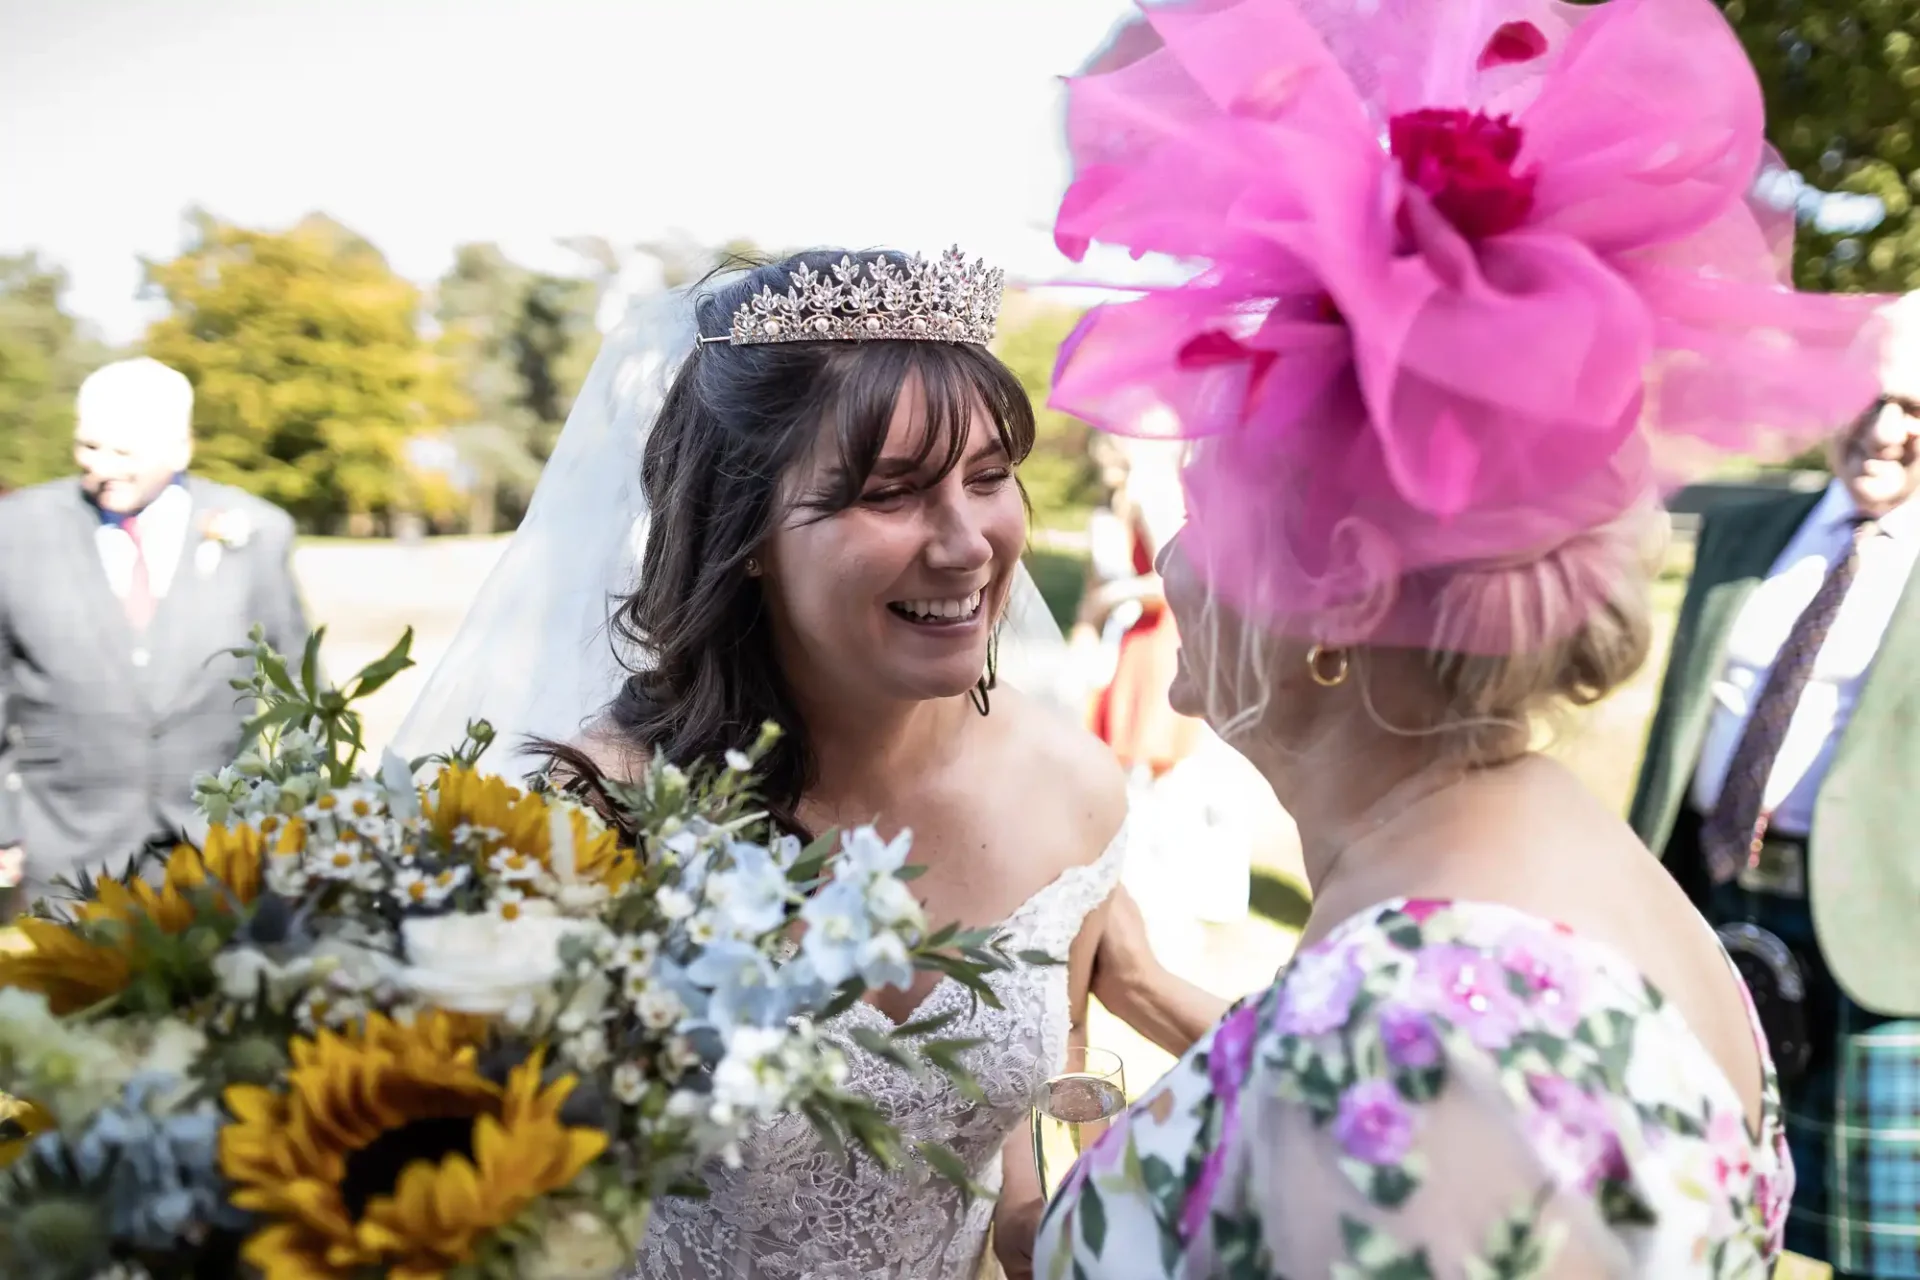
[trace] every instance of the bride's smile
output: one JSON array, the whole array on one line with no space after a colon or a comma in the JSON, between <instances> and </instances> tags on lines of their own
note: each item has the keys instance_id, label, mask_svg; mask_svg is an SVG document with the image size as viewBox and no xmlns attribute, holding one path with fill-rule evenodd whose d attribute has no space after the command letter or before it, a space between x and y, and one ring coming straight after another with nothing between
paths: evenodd
<instances>
[{"instance_id":1,"label":"bride's smile","mask_svg":"<svg viewBox=\"0 0 1920 1280\"><path fill-rule=\"evenodd\" d=\"M912 373L901 385L881 440L864 440L830 416L794 481L790 511L764 547L765 589L779 645L798 661L790 669L809 671L833 686L811 694L860 700L919 701L964 695L986 670L991 627L1002 610L1026 535L1026 509L1004 430L970 387L950 385Z\"/></svg>"},{"instance_id":2,"label":"bride's smile","mask_svg":"<svg viewBox=\"0 0 1920 1280\"><path fill-rule=\"evenodd\" d=\"M920 627L933 627L951 633L972 628L981 618L981 606L985 594L983 590L975 590L963 596L940 598L925 598L890 602L888 607L905 620Z\"/></svg>"}]
</instances>

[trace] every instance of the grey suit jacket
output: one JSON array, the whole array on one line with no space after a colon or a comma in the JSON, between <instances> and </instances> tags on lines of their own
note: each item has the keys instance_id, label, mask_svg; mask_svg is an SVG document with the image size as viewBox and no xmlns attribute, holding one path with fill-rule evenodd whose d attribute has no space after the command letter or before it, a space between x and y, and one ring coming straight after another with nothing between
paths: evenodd
<instances>
[{"instance_id":1,"label":"grey suit jacket","mask_svg":"<svg viewBox=\"0 0 1920 1280\"><path fill-rule=\"evenodd\" d=\"M247 674L244 664L218 652L245 643L250 626L260 622L275 649L297 653L309 633L291 571L293 523L283 510L234 488L189 477L186 486L194 507L178 569L145 634L135 634L109 584L97 547L98 514L83 497L77 478L52 482L0 497L0 848L19 843L26 851L28 901L57 877L117 870L155 836L185 831L192 813L191 779L232 762L245 713L228 681ZM244 516L249 532L243 544L203 553L203 519L217 511Z\"/></svg>"}]
</instances>

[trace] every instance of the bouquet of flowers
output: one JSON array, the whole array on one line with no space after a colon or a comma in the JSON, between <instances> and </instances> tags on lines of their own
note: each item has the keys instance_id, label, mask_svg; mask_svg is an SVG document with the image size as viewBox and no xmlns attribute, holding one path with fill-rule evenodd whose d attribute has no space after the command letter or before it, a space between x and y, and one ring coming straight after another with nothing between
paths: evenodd
<instances>
[{"instance_id":1,"label":"bouquet of flowers","mask_svg":"<svg viewBox=\"0 0 1920 1280\"><path fill-rule=\"evenodd\" d=\"M254 679L235 683L260 707L239 760L195 787L210 828L200 848L182 844L159 867L69 888L74 902L37 908L17 925L22 945L0 956L0 1093L19 1100L0 1137L0 1273L16 1280L101 1280L105 1277L505 1277L609 1274L624 1267L653 1197L693 1189L703 1161L734 1158L748 1128L781 1112L802 1112L837 1151L856 1145L886 1163L915 1158L964 1183L963 1166L938 1146L907 1151L871 1105L842 1090L843 1059L816 1027L878 985L906 985L917 968L941 969L994 1003L985 975L1014 963L988 933L930 928L911 891L907 835L887 842L867 828L803 845L773 833L752 800L754 765L777 731L708 772L657 763L615 793L638 836L631 848L589 808L535 780L522 788L476 768L494 734L481 722L444 755L367 768L355 703L409 664L410 635L341 690L320 685L316 634L295 670L254 635ZM860 1029L862 1047L967 1082L962 1038L905 1043Z\"/></svg>"}]
</instances>

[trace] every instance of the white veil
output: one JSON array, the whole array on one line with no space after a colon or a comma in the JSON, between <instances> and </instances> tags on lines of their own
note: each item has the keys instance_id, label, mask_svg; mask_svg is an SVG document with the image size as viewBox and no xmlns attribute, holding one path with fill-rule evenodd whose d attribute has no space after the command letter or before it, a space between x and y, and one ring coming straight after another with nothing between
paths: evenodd
<instances>
[{"instance_id":1,"label":"white veil","mask_svg":"<svg viewBox=\"0 0 1920 1280\"><path fill-rule=\"evenodd\" d=\"M604 341L523 519L391 744L409 758L453 748L472 719L488 720L498 737L490 762L501 769L526 735L569 741L611 701L626 673L645 656L623 651L609 623L618 600L634 586L650 518L639 476L644 445L674 374L695 341L695 286L639 297ZM1024 565L1019 569L999 633L1000 680L1046 701L1061 699L1068 647Z\"/></svg>"}]
</instances>

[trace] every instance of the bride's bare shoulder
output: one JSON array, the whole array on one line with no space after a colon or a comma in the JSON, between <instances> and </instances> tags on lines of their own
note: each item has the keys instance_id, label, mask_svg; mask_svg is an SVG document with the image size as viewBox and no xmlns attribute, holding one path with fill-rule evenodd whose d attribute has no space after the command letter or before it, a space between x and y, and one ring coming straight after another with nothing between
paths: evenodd
<instances>
[{"instance_id":1,"label":"bride's bare shoulder","mask_svg":"<svg viewBox=\"0 0 1920 1280\"><path fill-rule=\"evenodd\" d=\"M1125 822L1128 806L1126 777L1110 748L1062 710L1009 690L994 693L990 716L1006 715L1003 741L1007 742L1005 784L1016 801L1007 811L1031 814L1062 835L1062 863L1094 861L1107 849Z\"/></svg>"}]
</instances>

